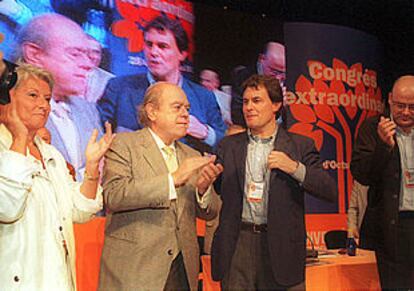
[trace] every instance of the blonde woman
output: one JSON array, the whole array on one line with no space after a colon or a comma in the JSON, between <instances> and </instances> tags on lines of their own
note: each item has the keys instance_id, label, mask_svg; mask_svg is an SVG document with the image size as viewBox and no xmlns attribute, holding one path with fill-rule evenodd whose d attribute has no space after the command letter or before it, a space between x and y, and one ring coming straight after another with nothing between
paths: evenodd
<instances>
[{"instance_id":1,"label":"blonde woman","mask_svg":"<svg viewBox=\"0 0 414 291\"><path fill-rule=\"evenodd\" d=\"M64 158L54 147L44 142L35 133L46 124L50 109L49 102L52 94L53 80L48 72L23 63L17 68L18 80L14 88L10 91L11 103L0 107L0 282L2 290L76 290L75 263L75 250L73 228L72 222L85 222L92 218L102 207L101 189L98 184L99 173L98 164L112 142L113 138L110 125L106 125L106 135L97 142L97 130L92 135L86 150L87 161L85 179L82 184L74 182L68 172Z\"/></svg>"}]
</instances>

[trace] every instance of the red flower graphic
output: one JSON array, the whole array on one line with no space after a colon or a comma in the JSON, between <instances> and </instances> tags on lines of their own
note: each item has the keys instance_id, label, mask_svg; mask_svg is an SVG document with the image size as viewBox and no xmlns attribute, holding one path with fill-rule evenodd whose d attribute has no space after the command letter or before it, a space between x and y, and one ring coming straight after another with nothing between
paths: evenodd
<instances>
[{"instance_id":1,"label":"red flower graphic","mask_svg":"<svg viewBox=\"0 0 414 291\"><path fill-rule=\"evenodd\" d=\"M328 68L325 64L312 60L308 62L308 67L313 66L318 68L318 78L313 83L301 74L295 83L295 88L297 99L289 108L292 116L297 122L290 127L289 131L309 137L313 139L318 150L322 148L324 136L323 132L333 137L336 144L336 161L341 164L350 163L352 151L353 136L347 120L354 120L360 112L355 131L357 132L362 122L368 116L378 114L369 103L381 101L381 89L376 85L370 83L367 90L364 83L376 79L376 72L367 70L363 72L362 63L357 63L349 67L341 60L334 58L332 62L332 68ZM338 167L339 213L345 213L345 173L349 199L352 186L352 176L348 168ZM362 82L361 77L364 73L366 80ZM325 70L330 70L327 74ZM348 91L345 86L349 87ZM340 125L340 129L336 128Z\"/></svg>"},{"instance_id":2,"label":"red flower graphic","mask_svg":"<svg viewBox=\"0 0 414 291\"><path fill-rule=\"evenodd\" d=\"M128 47L128 52L137 52L142 51L144 42L143 35L143 28L153 19L161 14L161 12L154 9L130 3L129 1L116 0L116 6L119 13L123 18L123 19L113 22L111 29L113 34L118 37L127 39ZM189 47L189 58L191 59L193 50L192 37L192 23L184 21L180 21L190 40ZM192 5L187 3L184 1L177 1L176 5L179 6L189 12L192 12ZM172 18L176 16L168 14L166 14ZM151 1L147 2L151 4Z\"/></svg>"}]
</instances>

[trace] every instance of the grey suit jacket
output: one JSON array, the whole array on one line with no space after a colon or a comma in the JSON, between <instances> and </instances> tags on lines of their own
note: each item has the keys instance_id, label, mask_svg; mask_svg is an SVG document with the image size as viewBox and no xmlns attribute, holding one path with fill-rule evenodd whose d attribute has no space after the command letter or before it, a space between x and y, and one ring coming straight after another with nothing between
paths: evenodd
<instances>
[{"instance_id":1,"label":"grey suit jacket","mask_svg":"<svg viewBox=\"0 0 414 291\"><path fill-rule=\"evenodd\" d=\"M86 161L85 152L89 139L95 127L99 131L98 139L103 135L103 129L100 120L99 114L96 108L95 104L88 102L80 97L72 96L74 97L68 97L67 102L71 111L69 116L73 121L76 127L79 137L80 142L79 147L81 154L82 163L80 168L75 168L76 172L76 177L78 181L83 180L83 176L79 170L85 167ZM52 145L56 147L68 163L74 164L69 157L67 146L65 144L59 131L57 126L49 116L46 126L46 128L50 131L52 140Z\"/></svg>"},{"instance_id":2,"label":"grey suit jacket","mask_svg":"<svg viewBox=\"0 0 414 291\"><path fill-rule=\"evenodd\" d=\"M177 202L170 202L169 197L168 170L161 153L147 128L135 132L118 134L106 156L103 179L104 197L107 207L111 212L107 217L99 283L99 290L163 290L173 260L180 250L183 256L186 272L191 290L197 290L197 278L199 270L199 251L196 233L196 216L209 220L214 218L217 214L217 195L213 194L212 204L206 210L202 210L196 201L194 186L189 183L177 189ZM178 141L176 144L178 163L182 162L185 158L199 155L196 151Z\"/></svg>"},{"instance_id":3,"label":"grey suit jacket","mask_svg":"<svg viewBox=\"0 0 414 291\"><path fill-rule=\"evenodd\" d=\"M348 230L355 229L359 231L361 227L365 212L367 205L367 198L368 186L364 186L357 181L355 179L352 189L351 196L348 209L347 218L348 226Z\"/></svg>"}]
</instances>

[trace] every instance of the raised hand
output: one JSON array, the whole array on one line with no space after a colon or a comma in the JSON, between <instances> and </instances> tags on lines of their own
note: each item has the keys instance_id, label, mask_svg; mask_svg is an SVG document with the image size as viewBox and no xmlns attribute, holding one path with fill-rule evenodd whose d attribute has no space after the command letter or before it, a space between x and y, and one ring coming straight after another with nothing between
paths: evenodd
<instances>
[{"instance_id":1,"label":"raised hand","mask_svg":"<svg viewBox=\"0 0 414 291\"><path fill-rule=\"evenodd\" d=\"M380 119L379 124L378 122L377 132L381 140L385 143L392 149L395 145L395 141L394 136L396 132L396 128L397 126L394 121L393 121L389 118L388 118L381 116Z\"/></svg>"},{"instance_id":2,"label":"raised hand","mask_svg":"<svg viewBox=\"0 0 414 291\"><path fill-rule=\"evenodd\" d=\"M268 168L271 169L279 169L284 172L289 174L293 174L295 172L299 165L297 161L291 159L288 155L283 152L279 151L273 151L269 154L268 159Z\"/></svg>"},{"instance_id":3,"label":"raised hand","mask_svg":"<svg viewBox=\"0 0 414 291\"><path fill-rule=\"evenodd\" d=\"M206 156L202 157L193 157L185 159L179 166L177 170L173 173L172 174L175 186L178 187L183 186L190 179L192 175L194 175L196 171L205 166L211 162L215 162L214 161L215 158L211 157Z\"/></svg>"},{"instance_id":4,"label":"raised hand","mask_svg":"<svg viewBox=\"0 0 414 291\"><path fill-rule=\"evenodd\" d=\"M27 128L20 118L17 112L17 107L16 103L12 100L9 104L5 105L0 105L0 123L3 123L8 129L11 133L13 137L13 139L18 138L27 138L28 136L28 130Z\"/></svg>"},{"instance_id":5,"label":"raised hand","mask_svg":"<svg viewBox=\"0 0 414 291\"><path fill-rule=\"evenodd\" d=\"M207 138L208 134L208 127L199 121L195 116L191 115L190 114L189 119L190 119L189 126L187 130L187 134L194 137L198 139L203 139Z\"/></svg>"},{"instance_id":6,"label":"raised hand","mask_svg":"<svg viewBox=\"0 0 414 291\"><path fill-rule=\"evenodd\" d=\"M203 195L208 188L224 170L223 166L220 164L214 164L215 159L216 161L216 156L211 156L211 161L201 169L201 172L197 181L196 185L198 189L198 193Z\"/></svg>"},{"instance_id":7,"label":"raised hand","mask_svg":"<svg viewBox=\"0 0 414 291\"><path fill-rule=\"evenodd\" d=\"M348 236L351 237L356 238L354 239L359 239L359 233L358 229L354 228L350 228L349 230L348 228Z\"/></svg>"},{"instance_id":8,"label":"raised hand","mask_svg":"<svg viewBox=\"0 0 414 291\"><path fill-rule=\"evenodd\" d=\"M86 160L86 166L88 169L88 165L94 166L98 166L100 161L106 152L109 148L115 136L112 132L111 124L109 122L105 122L105 133L103 137L97 142L98 132L95 128L90 138L85 152Z\"/></svg>"}]
</instances>

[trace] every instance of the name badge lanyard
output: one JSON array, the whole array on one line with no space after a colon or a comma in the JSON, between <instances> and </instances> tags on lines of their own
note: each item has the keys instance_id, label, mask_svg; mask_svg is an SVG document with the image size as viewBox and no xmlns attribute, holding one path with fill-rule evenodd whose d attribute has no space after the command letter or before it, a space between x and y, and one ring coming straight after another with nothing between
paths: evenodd
<instances>
[{"instance_id":1,"label":"name badge lanyard","mask_svg":"<svg viewBox=\"0 0 414 291\"><path fill-rule=\"evenodd\" d=\"M405 143L401 138L401 143L400 148L402 154L403 176L404 187L408 189L413 189L414 187L414 159L412 155L412 154L408 158L407 149L409 147L413 147L414 143L414 141L413 143L414 136L413 134L410 138L409 143ZM411 154L413 151L414 149L411 149Z\"/></svg>"},{"instance_id":2,"label":"name badge lanyard","mask_svg":"<svg viewBox=\"0 0 414 291\"><path fill-rule=\"evenodd\" d=\"M263 199L265 183L267 172L267 156L264 149L263 144L255 143L253 145L253 150L248 152L247 166L247 170L249 174L250 181L248 182L247 197L251 217L254 224L256 224L254 217L252 208L254 203L262 203ZM261 149L261 154L258 153L259 149Z\"/></svg>"}]
</instances>

